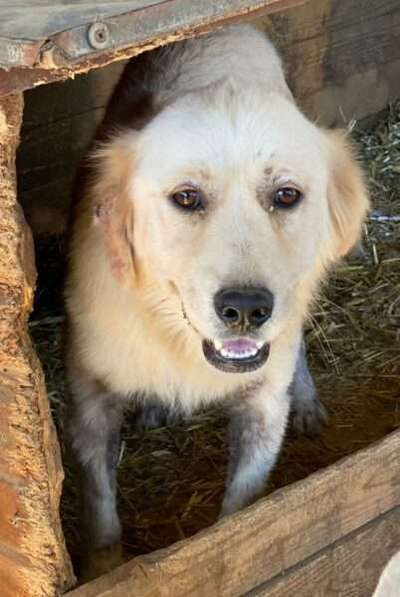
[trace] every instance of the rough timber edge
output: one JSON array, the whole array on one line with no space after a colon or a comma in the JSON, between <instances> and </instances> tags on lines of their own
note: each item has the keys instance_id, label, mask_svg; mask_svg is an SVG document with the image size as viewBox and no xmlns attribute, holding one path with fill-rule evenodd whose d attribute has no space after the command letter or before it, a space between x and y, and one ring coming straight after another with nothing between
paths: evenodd
<instances>
[{"instance_id":1,"label":"rough timber edge","mask_svg":"<svg viewBox=\"0 0 400 597\"><path fill-rule=\"evenodd\" d=\"M62 80L118 60L126 59L153 48L196 35L203 34L220 26L262 16L294 6L302 4L308 0L255 0L251 2L244 0L222 0L216 3L205 0L199 0L194 3L186 0L167 0L160 3L112 17L105 18L100 22L106 29L106 37L110 40L101 51L96 50L90 45L88 33L93 22L86 23L54 34L40 41L0 39L0 96L23 90L58 80Z\"/></svg>"},{"instance_id":2,"label":"rough timber edge","mask_svg":"<svg viewBox=\"0 0 400 597\"><path fill-rule=\"evenodd\" d=\"M73 581L72 567L66 549L60 521L59 506L63 476L59 447L48 403L42 369L30 341L27 322L32 306L36 275L32 237L17 200L15 157L19 139L23 108L22 94L13 94L0 99L0 293L1 297L0 324L0 470L1 496L0 537L0 594L4 597L12 597L17 594L29 597L53 597L57 591L70 587Z\"/></svg>"}]
</instances>

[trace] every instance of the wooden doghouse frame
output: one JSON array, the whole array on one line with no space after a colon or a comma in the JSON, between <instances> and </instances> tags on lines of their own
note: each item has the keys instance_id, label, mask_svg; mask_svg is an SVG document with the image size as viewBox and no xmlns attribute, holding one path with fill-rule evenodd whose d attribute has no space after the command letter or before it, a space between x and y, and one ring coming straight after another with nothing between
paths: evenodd
<instances>
[{"instance_id":1,"label":"wooden doghouse frame","mask_svg":"<svg viewBox=\"0 0 400 597\"><path fill-rule=\"evenodd\" d=\"M61 528L58 509L63 475L58 445L49 409L42 370L29 339L27 321L32 305L36 274L31 234L17 200L15 159L23 113L23 91L131 56L161 44L202 33L224 23L284 10L275 20L276 30L282 46L287 49L296 92L310 112L317 108L326 123L338 123L343 116L348 119L374 113L400 94L400 8L396 0L359 1L346 4L346 0L309 0L306 7L303 0L222 0L214 3L207 0L126 0L112 3L78 2L59 4L52 2L28 9L0 7L0 225L0 597L53 597L73 586L74 579ZM249 595L288 596L370 595L388 558L400 548L400 432L394 432L382 441L272 495L249 508L170 548L136 558L104 577L68 593L71 597L108 596L228 596ZM308 43L307 61L301 48Z\"/></svg>"}]
</instances>

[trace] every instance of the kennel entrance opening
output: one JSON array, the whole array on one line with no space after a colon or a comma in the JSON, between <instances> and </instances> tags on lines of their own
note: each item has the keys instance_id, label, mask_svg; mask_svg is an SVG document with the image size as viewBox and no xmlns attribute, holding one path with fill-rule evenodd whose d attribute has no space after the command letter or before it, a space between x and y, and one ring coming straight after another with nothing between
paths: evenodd
<instances>
[{"instance_id":1,"label":"kennel entrance opening","mask_svg":"<svg viewBox=\"0 0 400 597\"><path fill-rule=\"evenodd\" d=\"M69 77L133 55L151 47L205 31L220 24L284 9L301 2L278 0L258 2L197 2L143 0L104 5L101 13L95 4L77 3L36 7L34 15L24 8L23 15L16 7L3 16L0 8L0 169L0 257L2 314L1 319L1 457L0 593L6 597L20 593L29 596L53 595L74 582L59 523L58 504L63 474L40 365L30 343L27 322L36 281L31 237L16 199L15 158L23 109L22 92L29 88ZM298 96L311 108L318 105L328 125L340 122L341 110L346 118L374 113L399 94L399 8L394 1L370 3L361 1L348 8L344 1L321 3L309 0L306 6L281 13L275 19L276 36L284 49L289 30L292 43L286 46ZM376 474L377 488L359 518L352 509L342 511L353 523L345 525L334 509L326 516L327 524L340 527L346 537L324 534L322 544L315 536L315 518L310 518L304 531L310 536L310 552L293 551L293 558L278 558L270 569L249 567L246 574L238 573L232 591L243 592L268 581L286 567L329 547L331 542L343 540L343 546L335 554L357 550L360 562L370 562L372 545L379 539L383 555L387 556L397 543L398 477L393 463L399 452L396 433L359 460L343 463L337 476L328 468L326 479L333 475L339 488L345 481L348 469L354 466L353 473L359 484L352 486L362 495L373 479L360 474L364 467ZM162 574L156 556L129 565L124 578L116 574L105 581L109 590L121 582L124 591L131 590L144 569L160 584L150 587L154 595L179 569L184 577L191 574L183 547L174 547L166 556ZM296 504L314 511L320 499L312 490L314 481L310 480L278 497L281 505ZM217 547L238 527L234 526L210 528L209 535L193 538L192 553L200 554L202 545L217 538ZM213 577L213 590L222 590L229 570L242 570L244 566L229 550L225 554L226 570L218 569ZM317 50L307 49L308 60L301 59L306 40L300 36L305 31L315 36ZM255 562L263 562L270 557L270 549L260 542L253 553ZM252 510L237 520L244 526L259 510ZM336 554L330 575L339 575L340 559ZM55 30L39 30L41 14L47 25L54 23ZM336 502L348 502L349 496L337 489ZM102 594L97 584L86 594ZM376 561L370 573L376 573L381 561ZM361 14L363 18L362 29L355 26ZM28 207L31 197L28 191L24 208ZM309 495L309 501L301 501L299 495ZM294 537L288 537L288 545L293 545ZM213 565L205 558L204 568ZM21 28L12 30L12 21ZM351 25L354 35L347 35ZM220 550L210 552L210 559ZM176 557L176 550L185 558Z\"/></svg>"}]
</instances>

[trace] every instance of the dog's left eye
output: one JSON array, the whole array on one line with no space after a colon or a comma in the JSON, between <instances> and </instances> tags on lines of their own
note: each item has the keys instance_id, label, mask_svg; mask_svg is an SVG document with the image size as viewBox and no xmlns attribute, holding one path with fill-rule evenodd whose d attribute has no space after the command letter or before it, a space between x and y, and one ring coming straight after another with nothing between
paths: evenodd
<instances>
[{"instance_id":1,"label":"dog's left eye","mask_svg":"<svg viewBox=\"0 0 400 597\"><path fill-rule=\"evenodd\" d=\"M189 189L189 188L174 192L170 197L174 204L178 205L177 206L186 210L191 210L191 211L200 209L203 207L202 198L201 192L197 189Z\"/></svg>"},{"instance_id":2,"label":"dog's left eye","mask_svg":"<svg viewBox=\"0 0 400 597\"><path fill-rule=\"evenodd\" d=\"M291 187L283 187L274 192L273 198L273 203L275 207L285 209L290 208L297 204L303 197L302 193L298 189Z\"/></svg>"}]
</instances>

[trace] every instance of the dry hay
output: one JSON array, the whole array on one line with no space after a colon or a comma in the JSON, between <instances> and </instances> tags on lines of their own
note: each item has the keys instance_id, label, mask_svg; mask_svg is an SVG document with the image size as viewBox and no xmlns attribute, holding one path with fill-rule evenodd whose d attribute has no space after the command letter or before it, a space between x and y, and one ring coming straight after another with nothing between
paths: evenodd
<instances>
[{"instance_id":1,"label":"dry hay","mask_svg":"<svg viewBox=\"0 0 400 597\"><path fill-rule=\"evenodd\" d=\"M399 404L400 388L400 137L400 102L388 110L371 128L356 126L353 131L367 165L374 208L366 225L362 248L339 268L317 301L306 333L311 366L322 399L331 413L330 425L319 438L295 437L289 431L279 463L268 486L268 491L297 480L380 438L400 424ZM125 548L129 554L144 553L170 544L210 524L215 520L223 491L227 456L226 417L221 409L198 414L188 422L148 431L136 431L129 423L125 426L119 471L120 509L123 519ZM62 274L62 244L50 240L38 242L39 286L35 310L31 323L31 332L44 365L52 409L58 428L61 432L64 390L61 350L62 309L60 293ZM75 482L68 466L62 508L66 537L72 553L76 553L79 544L78 503Z\"/></svg>"}]
</instances>

